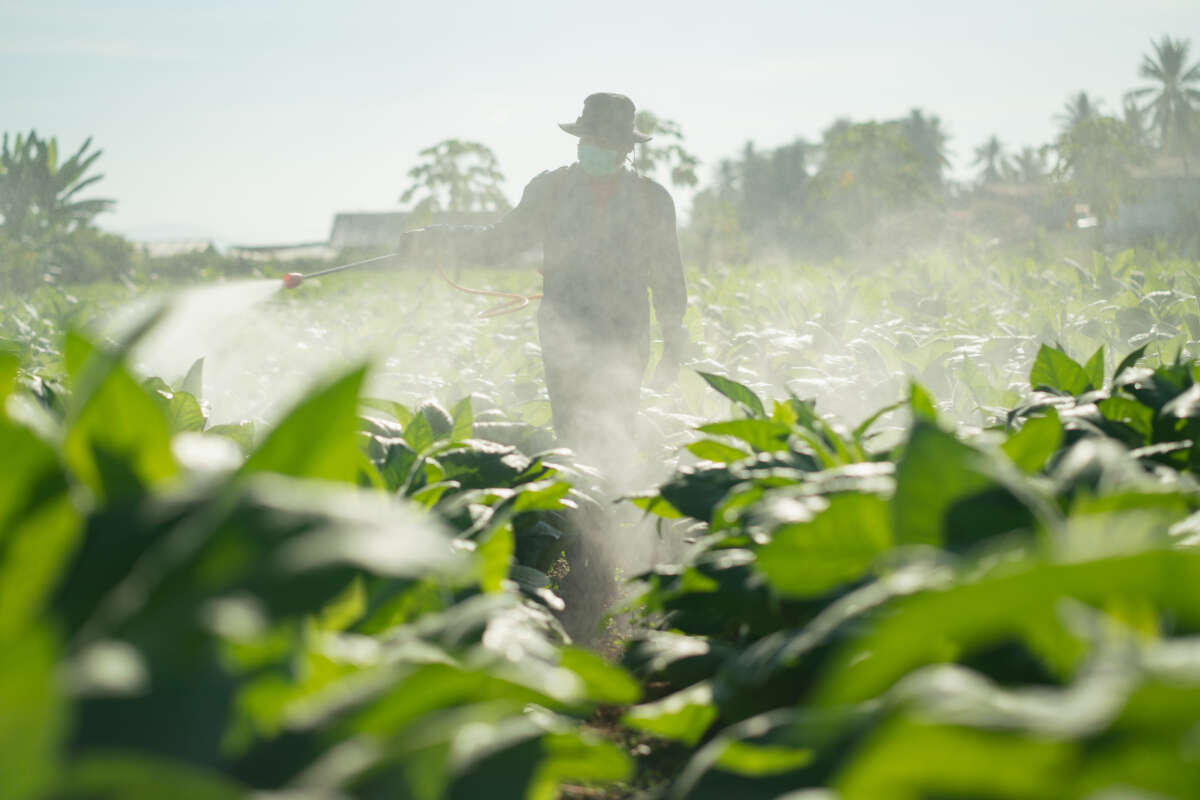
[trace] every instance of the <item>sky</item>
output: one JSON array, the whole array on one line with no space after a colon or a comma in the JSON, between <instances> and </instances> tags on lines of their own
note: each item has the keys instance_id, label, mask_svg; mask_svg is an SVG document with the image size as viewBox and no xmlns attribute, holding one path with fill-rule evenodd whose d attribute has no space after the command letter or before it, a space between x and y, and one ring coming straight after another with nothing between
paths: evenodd
<instances>
[{"instance_id":1,"label":"sky","mask_svg":"<svg viewBox=\"0 0 1200 800\"><path fill-rule=\"evenodd\" d=\"M601 4L553 2L308 2L0 0L0 131L57 135L62 151L74 151L89 135L102 151L95 194L117 200L116 210L99 218L100 226L138 240L206 238L226 245L324 241L337 211L396 210L419 150L450 137L482 141L497 154L511 201L534 174L574 161L575 140L556 126L577 117L587 93L621 91L642 107L680 123L706 182L716 161L736 154L748 140L765 149L803 137L814 141L835 118L889 119L917 108L940 117L949 134L954 175L967 178L974 147L994 133L1010 148L1047 143L1055 133L1054 117L1070 94L1085 90L1116 112L1124 92L1142 83L1136 69L1151 40L1166 34L1193 40L1192 60L1200 60L1200 0L1053 0L995 3L931 0L872 2L611 0ZM675 192L683 216L690 195Z\"/></svg>"}]
</instances>

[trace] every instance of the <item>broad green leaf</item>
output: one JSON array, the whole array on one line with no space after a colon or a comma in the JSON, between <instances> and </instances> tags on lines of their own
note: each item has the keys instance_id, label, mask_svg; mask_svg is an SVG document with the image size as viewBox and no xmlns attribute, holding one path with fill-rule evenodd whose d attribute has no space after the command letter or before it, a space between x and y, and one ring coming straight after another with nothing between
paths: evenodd
<instances>
[{"instance_id":1,"label":"broad green leaf","mask_svg":"<svg viewBox=\"0 0 1200 800\"><path fill-rule=\"evenodd\" d=\"M686 516L678 510L666 500L659 495L655 494L650 496L640 496L630 498L630 502L636 507L646 512L667 519L681 519Z\"/></svg>"},{"instance_id":2,"label":"broad green leaf","mask_svg":"<svg viewBox=\"0 0 1200 800\"><path fill-rule=\"evenodd\" d=\"M129 753L86 756L65 771L61 780L62 796L68 798L119 798L130 800L152 800L156 798L170 798L174 800L238 800L247 796L247 789L214 772L210 772L179 762L151 756Z\"/></svg>"},{"instance_id":3,"label":"broad green leaf","mask_svg":"<svg viewBox=\"0 0 1200 800\"><path fill-rule=\"evenodd\" d=\"M14 386L20 363L18 357L14 354L0 350L0 414L4 409L4 405Z\"/></svg>"},{"instance_id":4,"label":"broad green leaf","mask_svg":"<svg viewBox=\"0 0 1200 800\"><path fill-rule=\"evenodd\" d=\"M698 458L715 462L728 464L747 458L751 453L710 439L704 439L687 445L686 449Z\"/></svg>"},{"instance_id":5,"label":"broad green leaf","mask_svg":"<svg viewBox=\"0 0 1200 800\"><path fill-rule=\"evenodd\" d=\"M758 452L774 452L787 449L787 441L792 429L780 423L759 419L746 419L744 420L734 420L708 424L698 427L699 431L710 434L732 436L745 442Z\"/></svg>"},{"instance_id":6,"label":"broad green leaf","mask_svg":"<svg viewBox=\"0 0 1200 800\"><path fill-rule=\"evenodd\" d=\"M626 780L633 775L633 763L620 747L600 737L585 733L570 732L547 734L542 743L543 756L526 796L527 800L554 800L560 796L560 787L565 782L604 785Z\"/></svg>"},{"instance_id":7,"label":"broad green leaf","mask_svg":"<svg viewBox=\"0 0 1200 800\"><path fill-rule=\"evenodd\" d=\"M1127 425L1143 437L1143 441L1149 441L1153 432L1153 410L1139 402L1122 396L1114 396L1100 401L1097 406L1102 414L1108 419Z\"/></svg>"},{"instance_id":8,"label":"broad green leaf","mask_svg":"<svg viewBox=\"0 0 1200 800\"><path fill-rule=\"evenodd\" d=\"M197 398L191 394L183 391L172 393L171 399L167 402L166 414L168 425L173 433L186 432L199 432L203 430L206 422L206 416Z\"/></svg>"},{"instance_id":9,"label":"broad green leaf","mask_svg":"<svg viewBox=\"0 0 1200 800\"><path fill-rule=\"evenodd\" d=\"M756 565L766 576L770 586L782 595L798 597L817 597L846 582L859 578L892 543L888 501L877 496L855 493L839 493L827 497L829 505L809 521L788 524L774 530L768 543L758 548Z\"/></svg>"},{"instance_id":10,"label":"broad green leaf","mask_svg":"<svg viewBox=\"0 0 1200 800\"><path fill-rule=\"evenodd\" d=\"M914 419L923 419L929 422L937 423L937 411L932 397L924 387L912 380L909 386L910 391L909 406Z\"/></svg>"},{"instance_id":11,"label":"broad green leaf","mask_svg":"<svg viewBox=\"0 0 1200 800\"><path fill-rule=\"evenodd\" d=\"M722 770L749 777L765 777L793 771L812 762L816 756L811 748L795 748L784 745L760 744L737 740L730 740L725 745L717 759L716 766Z\"/></svg>"},{"instance_id":12,"label":"broad green leaf","mask_svg":"<svg viewBox=\"0 0 1200 800\"><path fill-rule=\"evenodd\" d=\"M710 683L702 682L655 701L632 707L623 715L621 721L625 726L664 738L681 742L689 747L695 746L716 719L718 714L713 698Z\"/></svg>"},{"instance_id":13,"label":"broad green leaf","mask_svg":"<svg viewBox=\"0 0 1200 800\"><path fill-rule=\"evenodd\" d=\"M413 412L400 403L390 400L378 398L360 398L359 405L363 407L384 412L391 416L394 420L403 426L408 424L413 416Z\"/></svg>"},{"instance_id":14,"label":"broad green leaf","mask_svg":"<svg viewBox=\"0 0 1200 800\"><path fill-rule=\"evenodd\" d=\"M429 424L435 439L439 441L449 438L454 430L454 421L449 412L434 400L427 400L415 409L415 416L423 416Z\"/></svg>"},{"instance_id":15,"label":"broad green leaf","mask_svg":"<svg viewBox=\"0 0 1200 800\"><path fill-rule=\"evenodd\" d=\"M404 428L404 438L408 445L415 453L420 454L430 449L436 442L437 438L426 414L416 412Z\"/></svg>"},{"instance_id":16,"label":"broad green leaf","mask_svg":"<svg viewBox=\"0 0 1200 800\"><path fill-rule=\"evenodd\" d=\"M1031 563L1002 568L942 591L928 591L894 602L889 613L879 617L865 633L843 647L830 663L815 698L822 704L855 703L877 696L915 667L944 660L948 650L966 653L1010 639L1044 635L1047 629L1062 628L1057 621L1064 599L1071 598L1093 606L1103 606L1109 599L1127 597L1145 598L1186 625L1200 623L1200 599L1192 589L1200 579L1200 551L1174 550L1151 551L1071 563ZM1064 632L1058 638L1070 641Z\"/></svg>"},{"instance_id":17,"label":"broad green leaf","mask_svg":"<svg viewBox=\"0 0 1200 800\"><path fill-rule=\"evenodd\" d=\"M365 368L359 367L330 383L314 389L293 408L247 459L241 470L242 474L272 472L295 477L313 478L353 483L359 472L361 453L358 437L357 398L365 376Z\"/></svg>"},{"instance_id":18,"label":"broad green leaf","mask_svg":"<svg viewBox=\"0 0 1200 800\"><path fill-rule=\"evenodd\" d=\"M1091 389L1100 388L1093 384L1088 372L1065 353L1058 349L1049 347L1043 344L1040 348L1030 372L1029 383L1035 389L1043 387L1049 390L1077 396Z\"/></svg>"},{"instance_id":19,"label":"broad green leaf","mask_svg":"<svg viewBox=\"0 0 1200 800\"><path fill-rule=\"evenodd\" d=\"M931 797L1052 798L1070 796L1063 778L1077 754L1074 743L1029 737L1018 733L930 725L898 718L873 732L837 776L834 786L841 800L920 800Z\"/></svg>"},{"instance_id":20,"label":"broad green leaf","mask_svg":"<svg viewBox=\"0 0 1200 800\"><path fill-rule=\"evenodd\" d=\"M77 541L81 522L70 495L70 484L53 449L25 428L17 426L0 416L0 450L5 460L5 479L0 481L0 651L8 640L30 627L41 616L43 600L53 588Z\"/></svg>"},{"instance_id":21,"label":"broad green leaf","mask_svg":"<svg viewBox=\"0 0 1200 800\"><path fill-rule=\"evenodd\" d=\"M897 467L895 495L892 500L894 535L897 544L922 544L941 547L945 544L949 526L947 518L952 506L991 487L994 482L978 470L985 458L983 454L922 418L918 418L911 429L910 436Z\"/></svg>"},{"instance_id":22,"label":"broad green leaf","mask_svg":"<svg viewBox=\"0 0 1200 800\"><path fill-rule=\"evenodd\" d=\"M167 422L154 398L125 370L118 355L99 350L81 336L68 336L76 355L73 409L67 424L64 451L66 461L79 477L97 493L110 498L138 492L142 486L151 486L173 477L179 471L170 450L170 432Z\"/></svg>"},{"instance_id":23,"label":"broad green leaf","mask_svg":"<svg viewBox=\"0 0 1200 800\"><path fill-rule=\"evenodd\" d=\"M756 419L765 419L767 415L762 401L755 393L745 386L731 379L710 373L698 371L699 375L714 389L734 402L740 404Z\"/></svg>"},{"instance_id":24,"label":"broad green leaf","mask_svg":"<svg viewBox=\"0 0 1200 800\"><path fill-rule=\"evenodd\" d=\"M225 424L213 426L204 431L205 435L213 435L226 437L234 441L245 455L251 453L254 447L255 428L253 422L249 420L244 420L238 423Z\"/></svg>"},{"instance_id":25,"label":"broad green leaf","mask_svg":"<svg viewBox=\"0 0 1200 800\"><path fill-rule=\"evenodd\" d=\"M450 434L450 440L455 443L472 438L473 432L474 417L470 395L461 399L454 407L451 413L452 421L452 428Z\"/></svg>"},{"instance_id":26,"label":"broad green leaf","mask_svg":"<svg viewBox=\"0 0 1200 800\"><path fill-rule=\"evenodd\" d=\"M203 372L204 358L200 357L191 366L178 387L179 391L190 395L197 399L203 398Z\"/></svg>"},{"instance_id":27,"label":"broad green leaf","mask_svg":"<svg viewBox=\"0 0 1200 800\"><path fill-rule=\"evenodd\" d=\"M1126 369L1133 367L1144 355L1147 345L1143 345L1136 349L1123 358L1114 371L1113 376L1115 385L1116 381Z\"/></svg>"},{"instance_id":28,"label":"broad green leaf","mask_svg":"<svg viewBox=\"0 0 1200 800\"><path fill-rule=\"evenodd\" d=\"M1083 368L1088 377L1089 383L1093 389L1100 389L1104 387L1105 368L1104 348L1102 344L1086 363Z\"/></svg>"},{"instance_id":29,"label":"broad green leaf","mask_svg":"<svg viewBox=\"0 0 1200 800\"><path fill-rule=\"evenodd\" d=\"M575 647L565 647L562 652L561 666L573 672L581 678L586 686L588 698L596 702L619 705L626 705L637 702L641 695L641 687L624 669L609 663L595 653Z\"/></svg>"},{"instance_id":30,"label":"broad green leaf","mask_svg":"<svg viewBox=\"0 0 1200 800\"><path fill-rule=\"evenodd\" d=\"M1045 411L1043 416L1026 419L1020 430L1009 436L1002 446L1004 453L1019 467L1026 473L1036 473L1044 467L1047 461L1058 449L1062 442L1064 431L1056 411L1052 408Z\"/></svg>"},{"instance_id":31,"label":"broad green leaf","mask_svg":"<svg viewBox=\"0 0 1200 800\"><path fill-rule=\"evenodd\" d=\"M0 724L0 774L3 778L0 793L6 800L31 800L51 796L50 790L61 769L60 754L64 752L68 730L68 706L60 691L56 647L52 636L40 625L30 629L22 636L0 646Z\"/></svg>"},{"instance_id":32,"label":"broad green leaf","mask_svg":"<svg viewBox=\"0 0 1200 800\"><path fill-rule=\"evenodd\" d=\"M515 547L514 534L511 525L503 525L494 530L489 537L480 544L478 550L480 577L480 587L486 592L500 592L503 588L503 582L508 576L512 564Z\"/></svg>"}]
</instances>

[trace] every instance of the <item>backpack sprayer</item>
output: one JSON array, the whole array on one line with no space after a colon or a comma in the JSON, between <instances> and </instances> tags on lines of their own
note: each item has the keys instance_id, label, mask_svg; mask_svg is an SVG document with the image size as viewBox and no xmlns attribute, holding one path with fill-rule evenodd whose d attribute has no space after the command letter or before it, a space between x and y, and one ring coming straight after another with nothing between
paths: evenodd
<instances>
[{"instance_id":1,"label":"backpack sprayer","mask_svg":"<svg viewBox=\"0 0 1200 800\"><path fill-rule=\"evenodd\" d=\"M435 263L440 277L453 288L464 293L502 298L504 301L477 314L477 318L489 318L516 311L528 306L531 301L542 298L542 294L525 295L516 293L488 290L472 289L461 285L452 280L446 274L439 257ZM283 278L283 288L292 289L299 287L305 280L405 255L405 252L396 252L304 274L295 272L287 273Z\"/></svg>"}]
</instances>

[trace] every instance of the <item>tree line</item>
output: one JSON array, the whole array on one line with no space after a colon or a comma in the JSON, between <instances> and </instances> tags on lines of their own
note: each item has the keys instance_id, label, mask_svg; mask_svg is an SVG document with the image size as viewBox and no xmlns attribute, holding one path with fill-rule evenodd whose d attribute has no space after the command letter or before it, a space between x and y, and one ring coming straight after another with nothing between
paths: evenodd
<instances>
[{"instance_id":1,"label":"tree line","mask_svg":"<svg viewBox=\"0 0 1200 800\"><path fill-rule=\"evenodd\" d=\"M1136 73L1143 83L1126 92L1120 109L1109 113L1102 102L1083 90L1071 95L1055 118L1060 127L1053 141L1012 151L995 134L974 148L970 182L949 180L948 135L939 117L916 107L903 117L889 120L835 120L815 142L802 138L764 149L749 140L738 153L713 165L711 181L694 195L685 241L700 264L748 259L774 250L790 255L836 256L854 247L897 241L897 232L920 233L950 207L969 206L1000 186L1023 188L1025 195L1058 214L1062 223L1074 222L1062 209L1083 201L1102 227L1137 190L1137 178L1155 166L1189 176L1200 154L1200 62L1190 61L1190 41L1163 35L1143 56ZM79 196L104 176L92 172L101 151L92 149L90 139L64 160L59 157L57 140L32 132L3 137L0 147L0 266L15 289L46 277L47 253L60 270L105 274L130 261L129 245L94 228L95 216L112 208L114 200ZM481 142L449 139L420 151L399 199L419 221L447 213L502 213L510 207L497 157ZM699 186L699 159L688 150L680 123L644 109L636 116L638 129L655 137L632 152L629 165L637 172L686 188ZM24 280L11 280L15 270Z\"/></svg>"}]
</instances>

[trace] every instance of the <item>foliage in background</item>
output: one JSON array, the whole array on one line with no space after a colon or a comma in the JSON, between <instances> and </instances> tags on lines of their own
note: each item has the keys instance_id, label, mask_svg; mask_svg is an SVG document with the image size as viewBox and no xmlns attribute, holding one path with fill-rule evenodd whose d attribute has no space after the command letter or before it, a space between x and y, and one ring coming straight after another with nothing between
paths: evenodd
<instances>
[{"instance_id":1,"label":"foliage in background","mask_svg":"<svg viewBox=\"0 0 1200 800\"><path fill-rule=\"evenodd\" d=\"M635 128L642 133L653 136L653 141L635 144L632 160L634 169L640 174L653 177L661 166L669 175L671 184L677 187L693 187L699 182L696 172L700 160L684 148L684 137L681 126L676 122L659 116L648 110L639 110L635 117Z\"/></svg>"},{"instance_id":2,"label":"foliage in background","mask_svg":"<svg viewBox=\"0 0 1200 800\"><path fill-rule=\"evenodd\" d=\"M78 199L77 194L102 179L104 175L88 175L102 151L87 152L92 140L87 138L76 152L59 163L57 138L43 139L33 130L27 135L17 133L10 143L9 133L5 133L0 144L0 231L13 240L41 242L89 225L98 214L111 208L115 201L107 199Z\"/></svg>"},{"instance_id":3,"label":"foliage in background","mask_svg":"<svg viewBox=\"0 0 1200 800\"><path fill-rule=\"evenodd\" d=\"M419 152L422 161L408 172L409 184L400 197L400 203L413 203L412 213L418 217L429 218L438 213L462 214L476 212L505 212L511 207L501 188L504 178L494 153L483 143L456 139L447 139Z\"/></svg>"}]
</instances>

